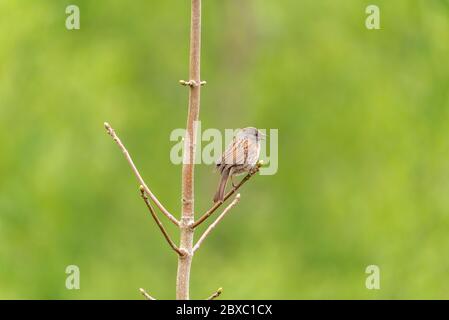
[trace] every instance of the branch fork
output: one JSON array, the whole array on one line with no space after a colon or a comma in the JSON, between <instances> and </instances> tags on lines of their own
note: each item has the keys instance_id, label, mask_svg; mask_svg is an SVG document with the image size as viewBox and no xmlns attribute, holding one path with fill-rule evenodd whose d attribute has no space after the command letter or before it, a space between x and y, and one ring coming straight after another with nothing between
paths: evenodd
<instances>
[{"instance_id":1,"label":"branch fork","mask_svg":"<svg viewBox=\"0 0 449 320\"><path fill-rule=\"evenodd\" d=\"M134 174L140 184L139 188L141 197L146 205L150 213L170 247L174 250L182 261L192 259L193 255L200 247L204 241L229 212L240 200L241 196L238 193L232 202L231 202L208 228L204 232L195 245L189 250L183 247L178 247L170 237L163 224L157 215L151 201L155 204L168 219L182 230L188 230L193 235L193 230L208 218L247 181L258 172L263 163L261 161L235 186L225 195L223 201L215 203L200 219L194 223L193 216L185 216L179 221L165 208L151 191L144 181L134 163L128 151L114 130L109 123L103 123L107 132L114 140L124 155ZM148 300L156 300L148 294L142 287L139 292ZM219 296L222 292L221 288L207 299L212 300ZM192 205L194 201L183 198L183 205Z\"/></svg>"},{"instance_id":2,"label":"branch fork","mask_svg":"<svg viewBox=\"0 0 449 320\"><path fill-rule=\"evenodd\" d=\"M200 238L193 248L193 252L195 253L200 247L203 242L211 232L225 216L240 200L240 194L238 194L235 198L224 210L217 218L206 230Z\"/></svg>"},{"instance_id":3,"label":"branch fork","mask_svg":"<svg viewBox=\"0 0 449 320\"><path fill-rule=\"evenodd\" d=\"M138 182L141 196L145 203L150 213L170 247L178 254L178 265L176 285L176 299L189 300L190 269L193 255L212 231L226 215L240 200L240 193L232 201L206 230L194 246L194 229L208 218L249 179L258 172L262 162L258 163L256 167L243 178L238 185L231 189L225 196L223 201L215 204L194 223L194 161L182 164L182 205L181 220L176 219L162 204L153 193L143 179L135 165L129 153L109 123L104 123L106 131L114 140L124 155ZM189 159L194 160L196 147L195 123L199 118L201 86L205 85L207 81L201 81L200 71L201 53L201 0L191 0L190 58L190 72L188 81L180 80L180 84L189 87L189 103L187 119L186 134L187 139L184 140L184 155ZM173 242L153 208L153 204L175 225L180 229L180 243L179 247ZM147 300L156 300L141 287L140 292ZM222 289L220 288L207 299L212 300L221 295Z\"/></svg>"},{"instance_id":4,"label":"branch fork","mask_svg":"<svg viewBox=\"0 0 449 320\"><path fill-rule=\"evenodd\" d=\"M228 199L241 187L252 177L258 172L259 172L260 168L263 164L263 161L261 159L256 165L243 179L224 196L223 201L219 202L217 202L205 213L196 221L190 227L194 229L201 224L207 219Z\"/></svg>"}]
</instances>

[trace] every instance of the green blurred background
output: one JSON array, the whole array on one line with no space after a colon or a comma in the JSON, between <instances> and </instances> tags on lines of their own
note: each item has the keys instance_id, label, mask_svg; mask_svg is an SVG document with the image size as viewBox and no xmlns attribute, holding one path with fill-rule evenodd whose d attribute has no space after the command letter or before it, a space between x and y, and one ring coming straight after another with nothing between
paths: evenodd
<instances>
[{"instance_id":1,"label":"green blurred background","mask_svg":"<svg viewBox=\"0 0 449 320\"><path fill-rule=\"evenodd\" d=\"M245 126L279 129L279 170L275 176L258 176L242 189L242 201L213 233L194 258L191 280L191 298L202 299L221 286L227 299L306 299L449 298L449 89L449 1L445 0L303 0L264 1L250 0L203 1L203 37L202 76L209 84L203 89L201 115L203 128L235 128ZM177 83L188 76L189 1L171 0L158 1L136 0L16 1L0 0L0 299L141 299L137 289L142 286L159 299L174 299L177 262L139 198L138 187L120 151L105 133L102 122L109 121L119 133L151 188L170 210L179 216L181 167L170 164L170 131L185 126L188 91ZM219 177L210 166L198 165L196 173L197 216L209 207ZM81 7L81 31L68 31L65 27L65 7L71 3ZM381 6L381 30L365 29L365 7L371 3ZM372 264L381 267L381 290L365 289L365 267ZM65 268L72 263L81 269L81 290L65 289ZM176 230L166 223L177 242Z\"/></svg>"}]
</instances>

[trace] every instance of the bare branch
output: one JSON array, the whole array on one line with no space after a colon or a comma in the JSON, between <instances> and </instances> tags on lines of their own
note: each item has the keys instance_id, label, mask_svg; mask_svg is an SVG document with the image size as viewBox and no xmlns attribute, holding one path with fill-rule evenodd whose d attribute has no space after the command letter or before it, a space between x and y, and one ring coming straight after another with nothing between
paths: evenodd
<instances>
[{"instance_id":1,"label":"bare branch","mask_svg":"<svg viewBox=\"0 0 449 320\"><path fill-rule=\"evenodd\" d=\"M150 212L153 218L160 229L165 238L170 246L178 255L183 256L185 253L179 249L171 239L164 227L162 223L157 216L145 192L145 190L143 186L141 184L140 188L141 196Z\"/></svg>"},{"instance_id":2,"label":"bare branch","mask_svg":"<svg viewBox=\"0 0 449 320\"><path fill-rule=\"evenodd\" d=\"M151 296L142 288L139 289L139 290L142 295L148 300L157 300Z\"/></svg>"},{"instance_id":3,"label":"bare branch","mask_svg":"<svg viewBox=\"0 0 449 320\"><path fill-rule=\"evenodd\" d=\"M232 208L239 202L240 198L240 194L238 194L235 198L225 209L217 218L206 230L193 248L193 252L196 252L199 248L204 240L217 225Z\"/></svg>"},{"instance_id":4,"label":"bare branch","mask_svg":"<svg viewBox=\"0 0 449 320\"><path fill-rule=\"evenodd\" d=\"M189 300L189 287L192 257L192 251L194 232L190 227L194 220L194 177L196 146L197 137L196 130L196 125L199 118L200 107L201 85L200 67L201 63L201 10L202 0L191 0L191 22L190 41L189 100L187 116L186 133L184 143L182 174L182 204L180 228L180 250L186 250L187 254L178 258L178 265L176 285L176 296L177 300Z\"/></svg>"},{"instance_id":5,"label":"bare branch","mask_svg":"<svg viewBox=\"0 0 449 320\"><path fill-rule=\"evenodd\" d=\"M213 300L217 298L222 294L223 290L224 289L220 288L219 289L206 299L207 300Z\"/></svg>"},{"instance_id":6,"label":"bare branch","mask_svg":"<svg viewBox=\"0 0 449 320\"><path fill-rule=\"evenodd\" d=\"M167 218L171 221L176 225L179 226L179 221L172 215L169 212L159 201L156 197L151 191L145 183L139 172L136 167L129 153L119 138L116 134L114 129L110 125L109 123L105 122L104 125L108 133L113 139L117 144L123 153L131 168L140 184L144 187L146 195L147 193L151 199Z\"/></svg>"},{"instance_id":7,"label":"bare branch","mask_svg":"<svg viewBox=\"0 0 449 320\"><path fill-rule=\"evenodd\" d=\"M224 202L216 202L207 212L191 225L191 228L195 228L202 223L214 213L225 201L229 198L244 184L253 176L258 172L260 168L263 164L263 161L259 161L254 169L247 174L240 182L238 185L233 188L224 196L223 201Z\"/></svg>"}]
</instances>

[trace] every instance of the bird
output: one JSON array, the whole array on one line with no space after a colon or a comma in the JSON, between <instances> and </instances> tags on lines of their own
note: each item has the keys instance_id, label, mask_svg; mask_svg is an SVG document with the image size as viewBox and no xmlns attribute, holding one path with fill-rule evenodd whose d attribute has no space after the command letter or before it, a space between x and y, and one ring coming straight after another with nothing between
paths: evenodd
<instances>
[{"instance_id":1,"label":"bird","mask_svg":"<svg viewBox=\"0 0 449 320\"><path fill-rule=\"evenodd\" d=\"M221 156L216 161L216 169L221 175L220 183L213 199L214 203L219 202L223 202L224 198L224 193L229 176L234 187L235 187L232 180L233 176L239 175L252 170L256 165L258 161L260 153L260 141L265 138L265 135L256 128L252 127L247 127L238 130L234 136L232 141Z\"/></svg>"}]
</instances>

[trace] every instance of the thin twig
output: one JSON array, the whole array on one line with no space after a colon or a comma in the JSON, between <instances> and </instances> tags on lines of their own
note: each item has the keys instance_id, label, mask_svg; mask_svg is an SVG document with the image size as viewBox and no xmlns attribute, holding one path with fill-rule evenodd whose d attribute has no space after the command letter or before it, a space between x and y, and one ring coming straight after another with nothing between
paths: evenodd
<instances>
[{"instance_id":1,"label":"thin twig","mask_svg":"<svg viewBox=\"0 0 449 320\"><path fill-rule=\"evenodd\" d=\"M141 196L150 212L153 218L164 236L170 246L178 255L183 256L185 253L179 249L171 239L160 220L157 216L145 192L144 186L140 186L140 188Z\"/></svg>"},{"instance_id":2,"label":"thin twig","mask_svg":"<svg viewBox=\"0 0 449 320\"><path fill-rule=\"evenodd\" d=\"M241 180L239 184L230 190L224 197L222 202L216 202L207 212L191 225L191 228L195 228L202 223L214 213L226 200L230 197L245 183L253 176L258 172L263 163L262 161L259 161L254 169L251 171Z\"/></svg>"},{"instance_id":3,"label":"thin twig","mask_svg":"<svg viewBox=\"0 0 449 320\"><path fill-rule=\"evenodd\" d=\"M146 195L147 193L151 199L167 218L171 221L177 226L179 226L179 221L172 215L169 212L159 201L154 194L153 194L144 181L135 165L129 153L119 138L116 134L114 129L110 125L109 123L105 122L104 125L108 133L113 139L117 144L123 153L131 168L140 184L144 187Z\"/></svg>"},{"instance_id":4,"label":"thin twig","mask_svg":"<svg viewBox=\"0 0 449 320\"><path fill-rule=\"evenodd\" d=\"M139 290L142 295L148 300L157 300L154 298L150 295L142 288L139 289Z\"/></svg>"},{"instance_id":5,"label":"thin twig","mask_svg":"<svg viewBox=\"0 0 449 320\"><path fill-rule=\"evenodd\" d=\"M217 298L222 294L223 290L224 289L220 288L219 289L206 299L207 300L213 300Z\"/></svg>"},{"instance_id":6,"label":"thin twig","mask_svg":"<svg viewBox=\"0 0 449 320\"><path fill-rule=\"evenodd\" d=\"M206 230L200 238L193 248L193 252L196 252L199 248L204 240L217 225L232 208L239 202L240 198L240 194L238 194L235 198L224 210L217 218Z\"/></svg>"}]
</instances>

